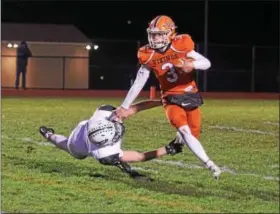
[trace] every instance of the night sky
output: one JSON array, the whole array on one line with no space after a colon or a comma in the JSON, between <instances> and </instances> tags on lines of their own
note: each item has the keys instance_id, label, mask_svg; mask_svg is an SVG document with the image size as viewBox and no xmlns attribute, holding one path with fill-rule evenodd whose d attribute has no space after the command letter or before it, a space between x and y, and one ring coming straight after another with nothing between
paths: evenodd
<instances>
[{"instance_id":1,"label":"night sky","mask_svg":"<svg viewBox=\"0 0 280 214\"><path fill-rule=\"evenodd\" d=\"M99 1L64 1L36 2L2 1L2 21L7 22L43 23L64 24L74 24L90 38L124 39L135 40L146 40L146 29L149 21L159 14L171 16L178 27L178 33L190 33L195 42L203 42L204 32L204 1L165 1L160 2L144 1L140 2L126 1L119 2ZM234 44L279 45L279 5L278 1L241 1L227 2L209 0L209 43L224 44ZM131 24L126 23L130 20Z\"/></svg>"}]
</instances>

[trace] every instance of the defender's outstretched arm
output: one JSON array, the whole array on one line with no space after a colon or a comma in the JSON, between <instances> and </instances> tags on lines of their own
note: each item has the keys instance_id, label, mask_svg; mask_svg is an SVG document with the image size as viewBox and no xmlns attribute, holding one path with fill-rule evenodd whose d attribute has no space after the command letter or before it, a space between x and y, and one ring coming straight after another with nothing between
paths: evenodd
<instances>
[{"instance_id":1,"label":"defender's outstretched arm","mask_svg":"<svg viewBox=\"0 0 280 214\"><path fill-rule=\"evenodd\" d=\"M124 115L124 119L125 119L132 116L141 111L142 111L157 107L162 105L161 100L143 100L145 101L141 101L130 106Z\"/></svg>"}]
</instances>

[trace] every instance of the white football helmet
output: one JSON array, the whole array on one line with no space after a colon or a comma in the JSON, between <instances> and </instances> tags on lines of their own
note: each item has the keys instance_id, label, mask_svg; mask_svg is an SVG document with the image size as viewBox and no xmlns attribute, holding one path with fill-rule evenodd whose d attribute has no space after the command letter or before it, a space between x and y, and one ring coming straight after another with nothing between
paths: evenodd
<instances>
[{"instance_id":1,"label":"white football helmet","mask_svg":"<svg viewBox=\"0 0 280 214\"><path fill-rule=\"evenodd\" d=\"M97 145L101 147L110 146L108 145L113 145L115 142L114 138L117 133L117 131L114 123L108 120L104 119L99 119L95 121L93 121L88 125L87 134L89 142Z\"/></svg>"}]
</instances>

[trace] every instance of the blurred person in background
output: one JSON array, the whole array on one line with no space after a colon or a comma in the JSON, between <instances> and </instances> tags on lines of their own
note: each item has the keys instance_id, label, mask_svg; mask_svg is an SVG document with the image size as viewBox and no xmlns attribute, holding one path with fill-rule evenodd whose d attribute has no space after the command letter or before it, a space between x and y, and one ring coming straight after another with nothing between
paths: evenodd
<instances>
[{"instance_id":1,"label":"blurred person in background","mask_svg":"<svg viewBox=\"0 0 280 214\"><path fill-rule=\"evenodd\" d=\"M18 89L19 89L19 82L20 74L22 74L22 84L21 86L24 90L26 87L26 75L28 62L28 58L32 56L32 54L26 42L24 41L22 41L19 46L17 50L16 70L16 77L15 88Z\"/></svg>"}]
</instances>

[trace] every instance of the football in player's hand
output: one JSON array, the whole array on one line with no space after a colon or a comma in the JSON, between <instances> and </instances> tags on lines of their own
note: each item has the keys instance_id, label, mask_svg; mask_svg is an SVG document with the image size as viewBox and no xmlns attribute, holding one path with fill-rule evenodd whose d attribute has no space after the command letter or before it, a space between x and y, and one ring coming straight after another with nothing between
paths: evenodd
<instances>
[{"instance_id":1,"label":"football in player's hand","mask_svg":"<svg viewBox=\"0 0 280 214\"><path fill-rule=\"evenodd\" d=\"M194 66L192 62L195 60L192 58L180 58L178 59L174 62L174 66L177 68L179 68L179 71L183 72L188 73L194 70Z\"/></svg>"}]
</instances>

